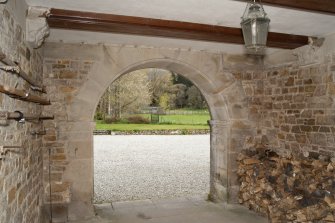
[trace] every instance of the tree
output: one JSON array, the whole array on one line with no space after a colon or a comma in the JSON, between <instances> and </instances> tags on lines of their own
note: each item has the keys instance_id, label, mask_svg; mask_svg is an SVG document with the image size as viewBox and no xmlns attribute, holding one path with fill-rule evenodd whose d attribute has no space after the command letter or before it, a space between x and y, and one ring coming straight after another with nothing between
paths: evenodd
<instances>
[{"instance_id":1,"label":"tree","mask_svg":"<svg viewBox=\"0 0 335 223\"><path fill-rule=\"evenodd\" d=\"M158 69L144 69L127 74L116 80L113 84L109 86L105 93L102 97L97 107L96 118L99 119L104 119L107 114L116 120L121 118L123 113L130 113L137 112L144 107L151 105L152 106L159 106L165 109L169 109L189 107L198 109L207 107L205 101L199 90L187 79L182 76L166 70Z\"/></svg>"},{"instance_id":2,"label":"tree","mask_svg":"<svg viewBox=\"0 0 335 223\"><path fill-rule=\"evenodd\" d=\"M166 109L164 110L170 109L170 98L169 94L165 93L161 95L159 99L159 106L164 109Z\"/></svg>"},{"instance_id":3,"label":"tree","mask_svg":"<svg viewBox=\"0 0 335 223\"><path fill-rule=\"evenodd\" d=\"M175 104L177 108L182 108L186 106L187 98L187 93L186 95L187 87L187 86L183 84L175 84L174 86L175 100Z\"/></svg>"},{"instance_id":4,"label":"tree","mask_svg":"<svg viewBox=\"0 0 335 223\"><path fill-rule=\"evenodd\" d=\"M151 102L151 95L147 75L145 70L138 70L125 75L113 82L102 97L99 103L99 111L102 111L110 115L116 119L120 119L124 113L129 113L138 111L145 106L148 106Z\"/></svg>"},{"instance_id":5,"label":"tree","mask_svg":"<svg viewBox=\"0 0 335 223\"><path fill-rule=\"evenodd\" d=\"M206 108L206 102L199 89L193 85L193 86L188 89L187 92L187 97L188 97L187 101L187 105L192 108L197 109Z\"/></svg>"},{"instance_id":6,"label":"tree","mask_svg":"<svg viewBox=\"0 0 335 223\"><path fill-rule=\"evenodd\" d=\"M148 69L148 76L152 98L152 102L151 105L154 106L159 106L160 102L160 98L165 94L170 95L170 94L173 90L173 78L172 73L166 70L158 69ZM171 98L171 96L168 97Z\"/></svg>"},{"instance_id":7,"label":"tree","mask_svg":"<svg viewBox=\"0 0 335 223\"><path fill-rule=\"evenodd\" d=\"M95 119L100 120L106 119L105 118L108 113L109 115L109 106L110 102L109 102L108 98L110 94L108 92L110 91L110 87L108 87L108 88L104 94L101 98L97 106L96 112L95 115Z\"/></svg>"}]
</instances>

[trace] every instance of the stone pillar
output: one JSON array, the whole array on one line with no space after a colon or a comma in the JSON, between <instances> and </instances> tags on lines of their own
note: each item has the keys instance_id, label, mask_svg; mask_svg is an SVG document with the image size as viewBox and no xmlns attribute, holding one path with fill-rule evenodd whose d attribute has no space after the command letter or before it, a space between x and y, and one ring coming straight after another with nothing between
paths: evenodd
<instances>
[{"instance_id":1,"label":"stone pillar","mask_svg":"<svg viewBox=\"0 0 335 223\"><path fill-rule=\"evenodd\" d=\"M93 131L95 127L95 122L85 121L74 121L67 123L71 126L68 130L59 133L61 138L64 137L64 140L68 140L67 147L67 155L69 162L64 173L64 181L70 182L72 186L71 191L71 200L68 206L68 220L75 220L88 218L94 215L92 200L93 198Z\"/></svg>"},{"instance_id":2,"label":"stone pillar","mask_svg":"<svg viewBox=\"0 0 335 223\"><path fill-rule=\"evenodd\" d=\"M210 143L210 177L210 194L211 198L215 201L221 202L223 201L228 202L228 160L228 141L230 133L230 127L229 122L226 121L214 120L209 121L211 130Z\"/></svg>"}]
</instances>

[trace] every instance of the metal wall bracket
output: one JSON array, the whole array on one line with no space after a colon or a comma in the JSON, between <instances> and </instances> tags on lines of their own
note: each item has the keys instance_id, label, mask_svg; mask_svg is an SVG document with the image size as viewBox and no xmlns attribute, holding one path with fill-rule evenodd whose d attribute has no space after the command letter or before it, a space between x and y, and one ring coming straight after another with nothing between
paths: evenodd
<instances>
[{"instance_id":1,"label":"metal wall bracket","mask_svg":"<svg viewBox=\"0 0 335 223\"><path fill-rule=\"evenodd\" d=\"M22 149L22 146L0 146L0 160L5 160L6 155L10 152L19 153L16 151L12 149Z\"/></svg>"},{"instance_id":2,"label":"metal wall bracket","mask_svg":"<svg viewBox=\"0 0 335 223\"><path fill-rule=\"evenodd\" d=\"M31 135L40 136L46 135L46 131L44 130L40 130L36 131L31 131L30 133Z\"/></svg>"},{"instance_id":3,"label":"metal wall bracket","mask_svg":"<svg viewBox=\"0 0 335 223\"><path fill-rule=\"evenodd\" d=\"M26 115L24 114L20 111L9 112L5 111L0 111L0 125L8 125L8 120L14 120L19 122L20 123L24 123L27 121L36 121L49 120L53 120L54 118L54 116L50 116L34 115Z\"/></svg>"}]
</instances>

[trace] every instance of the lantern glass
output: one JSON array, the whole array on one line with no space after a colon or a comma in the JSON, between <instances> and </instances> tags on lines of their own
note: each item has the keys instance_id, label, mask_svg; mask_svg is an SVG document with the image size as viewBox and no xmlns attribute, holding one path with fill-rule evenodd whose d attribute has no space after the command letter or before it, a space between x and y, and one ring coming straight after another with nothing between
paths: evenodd
<instances>
[{"instance_id":1,"label":"lantern glass","mask_svg":"<svg viewBox=\"0 0 335 223\"><path fill-rule=\"evenodd\" d=\"M270 19L266 17L266 13L261 5L254 2L252 3L248 3L244 15L243 14L241 25L245 44L246 48L255 52L259 52L264 50L266 46L269 25Z\"/></svg>"}]
</instances>

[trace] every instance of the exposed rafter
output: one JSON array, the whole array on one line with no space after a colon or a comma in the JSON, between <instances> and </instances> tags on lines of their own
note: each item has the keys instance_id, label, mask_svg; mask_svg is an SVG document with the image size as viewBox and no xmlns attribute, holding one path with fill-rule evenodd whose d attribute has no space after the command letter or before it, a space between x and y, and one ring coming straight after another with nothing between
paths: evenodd
<instances>
[{"instance_id":1,"label":"exposed rafter","mask_svg":"<svg viewBox=\"0 0 335 223\"><path fill-rule=\"evenodd\" d=\"M243 44L243 36L240 28L236 28L219 26L194 23L157 19L118 15L98 13L75 11L59 9L51 9L50 13L47 18L48 23L50 27L55 28L82 30L90 31L105 32L139 35L150 36L176 38L194 40L198 40L216 42L221 42L239 44ZM293 49L308 44L308 37L306 36L277 33L270 32L268 36L268 46L276 48Z\"/></svg>"},{"instance_id":2,"label":"exposed rafter","mask_svg":"<svg viewBox=\"0 0 335 223\"><path fill-rule=\"evenodd\" d=\"M293 8L313 11L327 13L335 14L335 0L263 0L260 2L264 3L268 3L268 4L281 6Z\"/></svg>"}]
</instances>

